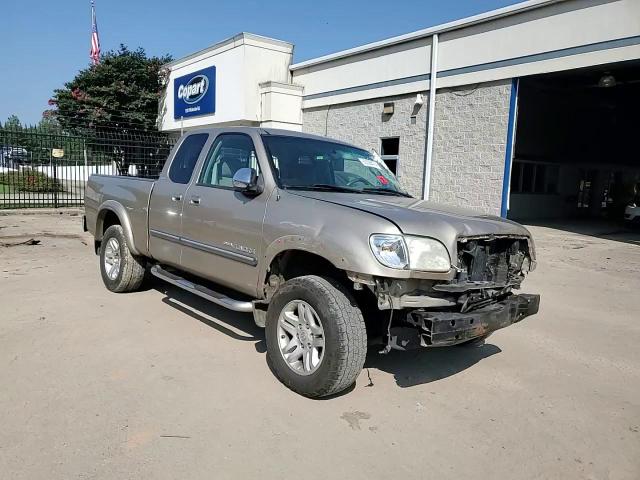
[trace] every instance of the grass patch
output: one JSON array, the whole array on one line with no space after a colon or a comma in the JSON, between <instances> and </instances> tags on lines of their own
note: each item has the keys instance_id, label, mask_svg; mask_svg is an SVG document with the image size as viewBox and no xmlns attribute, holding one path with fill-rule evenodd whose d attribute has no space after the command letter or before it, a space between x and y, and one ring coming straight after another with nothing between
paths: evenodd
<instances>
[{"instance_id":1,"label":"grass patch","mask_svg":"<svg viewBox=\"0 0 640 480\"><path fill-rule=\"evenodd\" d=\"M12 192L31 192L46 193L59 192L63 191L62 185L59 181L52 178L41 172L31 169L23 169L23 170L0 173L0 186L2 186L3 190L8 192L10 187Z\"/></svg>"}]
</instances>

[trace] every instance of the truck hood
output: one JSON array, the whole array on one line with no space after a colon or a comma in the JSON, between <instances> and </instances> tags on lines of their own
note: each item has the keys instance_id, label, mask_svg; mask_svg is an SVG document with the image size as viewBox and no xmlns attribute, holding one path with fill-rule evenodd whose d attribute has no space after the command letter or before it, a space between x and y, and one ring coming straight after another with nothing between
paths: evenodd
<instances>
[{"instance_id":1,"label":"truck hood","mask_svg":"<svg viewBox=\"0 0 640 480\"><path fill-rule=\"evenodd\" d=\"M407 197L342 193L337 192L289 191L297 195L331 203L380 216L392 222L405 234L432 237L437 239L448 245L453 245L458 237L490 235L525 236L530 237L528 230L520 224L500 217L481 214L470 210Z\"/></svg>"}]
</instances>

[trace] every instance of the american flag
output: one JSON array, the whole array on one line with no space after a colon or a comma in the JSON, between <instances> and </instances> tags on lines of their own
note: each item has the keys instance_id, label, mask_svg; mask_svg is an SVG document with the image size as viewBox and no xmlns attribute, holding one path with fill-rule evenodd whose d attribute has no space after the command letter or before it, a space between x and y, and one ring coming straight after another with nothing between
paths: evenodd
<instances>
[{"instance_id":1,"label":"american flag","mask_svg":"<svg viewBox=\"0 0 640 480\"><path fill-rule=\"evenodd\" d=\"M100 44L97 25L95 7L94 0L91 1L92 21L92 27L91 42L90 57L94 65L99 64L100 54Z\"/></svg>"}]
</instances>

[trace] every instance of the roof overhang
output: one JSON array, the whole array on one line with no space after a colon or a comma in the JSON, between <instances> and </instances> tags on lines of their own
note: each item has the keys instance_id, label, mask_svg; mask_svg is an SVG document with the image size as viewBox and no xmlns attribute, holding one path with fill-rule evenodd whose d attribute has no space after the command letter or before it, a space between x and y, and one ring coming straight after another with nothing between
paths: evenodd
<instances>
[{"instance_id":1,"label":"roof overhang","mask_svg":"<svg viewBox=\"0 0 640 480\"><path fill-rule=\"evenodd\" d=\"M180 65L200 56L205 56L209 53L215 54L219 50L235 47L247 44L261 46L267 48L275 49L292 53L294 46L292 43L246 32L242 32L238 34L214 44L204 49L200 50L181 58L172 61L163 65L163 68L170 69L176 65Z\"/></svg>"},{"instance_id":2,"label":"roof overhang","mask_svg":"<svg viewBox=\"0 0 640 480\"><path fill-rule=\"evenodd\" d=\"M567 0L530 0L487 12L446 23L409 33L345 50L290 65L290 71L298 70L358 54L375 50L410 41L467 27L473 25L486 22L526 11L561 2Z\"/></svg>"}]
</instances>

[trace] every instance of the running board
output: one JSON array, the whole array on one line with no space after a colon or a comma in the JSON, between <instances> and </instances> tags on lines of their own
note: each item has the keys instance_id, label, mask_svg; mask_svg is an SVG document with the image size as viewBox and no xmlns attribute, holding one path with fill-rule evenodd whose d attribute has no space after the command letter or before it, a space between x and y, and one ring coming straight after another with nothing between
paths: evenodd
<instances>
[{"instance_id":1,"label":"running board","mask_svg":"<svg viewBox=\"0 0 640 480\"><path fill-rule=\"evenodd\" d=\"M201 297L223 307L234 311L250 313L254 311L253 303L245 301L238 301L200 285L192 282L165 270L158 265L154 265L150 270L153 275L176 286Z\"/></svg>"}]
</instances>

